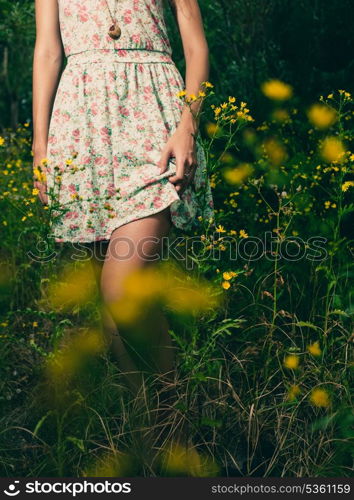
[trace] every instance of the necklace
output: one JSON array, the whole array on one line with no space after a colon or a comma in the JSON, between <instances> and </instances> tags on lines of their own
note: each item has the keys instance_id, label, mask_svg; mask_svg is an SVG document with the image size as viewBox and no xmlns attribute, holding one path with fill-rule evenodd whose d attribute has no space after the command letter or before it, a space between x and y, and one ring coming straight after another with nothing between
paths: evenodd
<instances>
[{"instance_id":1,"label":"necklace","mask_svg":"<svg viewBox=\"0 0 354 500\"><path fill-rule=\"evenodd\" d=\"M106 5L108 9L112 22L112 24L108 30L108 34L112 39L116 40L120 38L121 34L121 30L120 26L119 26L116 18L117 12L117 8L118 0L115 0L115 11L113 16L108 3L108 0L105 0Z\"/></svg>"}]
</instances>

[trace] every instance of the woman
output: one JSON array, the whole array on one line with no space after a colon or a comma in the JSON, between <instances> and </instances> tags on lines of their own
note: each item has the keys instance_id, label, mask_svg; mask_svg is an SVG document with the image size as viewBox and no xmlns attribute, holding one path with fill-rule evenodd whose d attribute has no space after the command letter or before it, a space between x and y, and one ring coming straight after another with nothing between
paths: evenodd
<instances>
[{"instance_id":1,"label":"woman","mask_svg":"<svg viewBox=\"0 0 354 500\"><path fill-rule=\"evenodd\" d=\"M139 359L134 361L127 351L130 339L111 317L110 306L122 297L124 280L135 270L144 268L161 247L161 241L173 227L191 229L199 217L212 217L212 200L203 153L196 141L198 100L190 106L183 104L177 93L185 88L188 95L198 93L208 76L208 50L197 0L173 0L172 6L181 34L186 61L186 85L171 57L171 48L166 29L164 14L165 0L36 0L36 20L37 32L33 69L33 143L34 167L42 163L46 176L34 176L41 203L51 205L56 215L53 219L52 234L57 242L83 243L94 248L102 241L107 246L100 276L102 299L107 306L105 314L105 331L109 333L113 348L126 372L136 369ZM147 343L152 346L151 355L143 358L161 373L171 373L174 364L166 320L156 313L145 326ZM68 63L60 78L64 51ZM142 240L147 241L142 252L139 244ZM140 384L129 377L133 387Z\"/></svg>"}]
</instances>

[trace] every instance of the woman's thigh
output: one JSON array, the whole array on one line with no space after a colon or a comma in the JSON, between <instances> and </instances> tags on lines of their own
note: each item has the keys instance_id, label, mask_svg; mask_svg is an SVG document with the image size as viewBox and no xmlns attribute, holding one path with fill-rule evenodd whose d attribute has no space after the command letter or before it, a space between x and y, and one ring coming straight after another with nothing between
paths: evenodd
<instances>
[{"instance_id":1,"label":"woman's thigh","mask_svg":"<svg viewBox=\"0 0 354 500\"><path fill-rule=\"evenodd\" d=\"M110 239L104 261L101 278L101 282L102 290L108 300L116 300L119 293L122 282L127 275L136 269L142 268L148 264L159 261L163 238L167 236L171 227L170 213L169 208L155 214L129 223L114 230Z\"/></svg>"}]
</instances>

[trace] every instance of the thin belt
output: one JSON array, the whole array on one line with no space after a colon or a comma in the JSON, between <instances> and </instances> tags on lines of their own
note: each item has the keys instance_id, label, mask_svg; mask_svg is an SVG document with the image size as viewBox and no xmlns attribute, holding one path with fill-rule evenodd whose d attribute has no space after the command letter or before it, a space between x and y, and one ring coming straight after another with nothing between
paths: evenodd
<instances>
[{"instance_id":1,"label":"thin belt","mask_svg":"<svg viewBox=\"0 0 354 500\"><path fill-rule=\"evenodd\" d=\"M67 61L68 65L88 63L117 63L121 62L126 63L126 62L141 63L156 63L154 62L174 63L169 53L163 51L137 48L131 49L120 48L122 49L90 49L67 55Z\"/></svg>"}]
</instances>

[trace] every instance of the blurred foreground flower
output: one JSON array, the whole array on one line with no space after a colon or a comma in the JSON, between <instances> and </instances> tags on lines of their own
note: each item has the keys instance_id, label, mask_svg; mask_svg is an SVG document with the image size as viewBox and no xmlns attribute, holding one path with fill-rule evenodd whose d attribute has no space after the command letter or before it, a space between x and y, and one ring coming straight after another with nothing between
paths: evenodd
<instances>
[{"instance_id":1,"label":"blurred foreground flower","mask_svg":"<svg viewBox=\"0 0 354 500\"><path fill-rule=\"evenodd\" d=\"M226 168L223 172L223 177L229 184L233 185L237 185L242 183L251 175L253 171L253 167L248 163L242 163L236 167L230 168Z\"/></svg>"},{"instance_id":2,"label":"blurred foreground flower","mask_svg":"<svg viewBox=\"0 0 354 500\"><path fill-rule=\"evenodd\" d=\"M328 392L326 390L319 388L315 388L317 389L313 389L310 395L310 401L314 406L321 407L327 407L330 405L330 401Z\"/></svg>"},{"instance_id":3,"label":"blurred foreground flower","mask_svg":"<svg viewBox=\"0 0 354 500\"><path fill-rule=\"evenodd\" d=\"M269 138L264 141L263 146L266 155L270 161L273 165L278 166L287 159L288 155L284 145L276 138Z\"/></svg>"},{"instance_id":4,"label":"blurred foreground flower","mask_svg":"<svg viewBox=\"0 0 354 500\"><path fill-rule=\"evenodd\" d=\"M48 376L51 381L59 385L71 379L74 375L78 373L86 360L90 357L95 356L105 351L106 346L102 332L98 330L88 330L84 329L81 331L66 332L70 334L68 342L60 348L56 349L48 360L45 368Z\"/></svg>"},{"instance_id":5,"label":"blurred foreground flower","mask_svg":"<svg viewBox=\"0 0 354 500\"><path fill-rule=\"evenodd\" d=\"M212 459L205 455L197 452L195 449L186 445L182 445L174 440L169 446L169 448L161 453L160 458L163 472L170 476L177 476L208 477L215 477L219 471L219 467Z\"/></svg>"},{"instance_id":6,"label":"blurred foreground flower","mask_svg":"<svg viewBox=\"0 0 354 500\"><path fill-rule=\"evenodd\" d=\"M213 138L214 137L218 137L222 135L223 131L221 127L215 123L211 122L208 122L206 125L206 131L209 137Z\"/></svg>"},{"instance_id":7,"label":"blurred foreground flower","mask_svg":"<svg viewBox=\"0 0 354 500\"><path fill-rule=\"evenodd\" d=\"M97 458L95 462L84 472L84 477L125 477L133 475L136 473L136 464L134 459L132 456L125 453L113 453L107 452L101 457Z\"/></svg>"},{"instance_id":8,"label":"blurred foreground flower","mask_svg":"<svg viewBox=\"0 0 354 500\"><path fill-rule=\"evenodd\" d=\"M263 83L261 86L261 89L264 95L270 99L277 100L281 101L289 99L292 97L293 91L291 86L277 79L273 79Z\"/></svg>"},{"instance_id":9,"label":"blurred foreground flower","mask_svg":"<svg viewBox=\"0 0 354 500\"><path fill-rule=\"evenodd\" d=\"M67 266L59 277L59 281L50 283L48 293L48 299L51 305L55 309L60 309L67 310L78 305L82 305L88 302L95 290L96 285L92 271L89 265L87 263L79 269L72 265Z\"/></svg>"},{"instance_id":10,"label":"blurred foreground flower","mask_svg":"<svg viewBox=\"0 0 354 500\"><path fill-rule=\"evenodd\" d=\"M337 115L336 111L328 106L321 104L316 104L312 105L312 107L308 110L307 114L310 121L314 126L320 129L325 129L329 127L335 123L337 119Z\"/></svg>"},{"instance_id":11,"label":"blurred foreground flower","mask_svg":"<svg viewBox=\"0 0 354 500\"><path fill-rule=\"evenodd\" d=\"M297 397L301 392L301 390L299 386L295 384L296 385L293 385L289 388L287 398L291 401L295 400Z\"/></svg>"},{"instance_id":12,"label":"blurred foreground flower","mask_svg":"<svg viewBox=\"0 0 354 500\"><path fill-rule=\"evenodd\" d=\"M124 290L121 298L110 307L114 318L119 323L131 325L136 322L143 321L150 308L154 306L164 306L177 314L196 315L215 309L219 304L218 294L213 285L205 280L197 279L185 273L175 265L164 265L144 268L131 273L124 282Z\"/></svg>"},{"instance_id":13,"label":"blurred foreground flower","mask_svg":"<svg viewBox=\"0 0 354 500\"><path fill-rule=\"evenodd\" d=\"M321 145L320 152L322 157L329 163L341 161L343 158L345 153L345 149L341 140L333 136L325 138Z\"/></svg>"}]
</instances>

